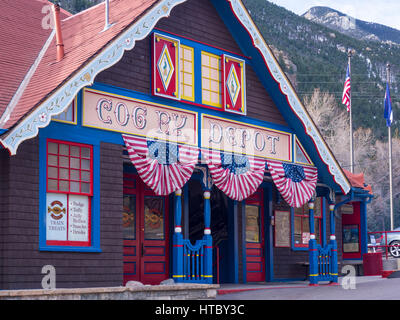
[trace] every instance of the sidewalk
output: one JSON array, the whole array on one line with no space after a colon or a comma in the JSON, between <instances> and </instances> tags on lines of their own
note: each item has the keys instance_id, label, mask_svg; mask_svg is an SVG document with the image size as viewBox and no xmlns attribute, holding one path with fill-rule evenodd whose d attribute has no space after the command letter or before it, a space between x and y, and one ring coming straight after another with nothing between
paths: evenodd
<instances>
[{"instance_id":1,"label":"sidewalk","mask_svg":"<svg viewBox=\"0 0 400 320\"><path fill-rule=\"evenodd\" d=\"M281 282L263 282L257 283L235 284L220 284L220 288L217 290L217 294L220 295L235 293L250 291L263 290L291 289L302 288L313 288L309 286L309 281L303 281ZM358 284L375 281L385 280L382 276L359 276L355 278L355 282ZM322 287L333 286L341 286L344 277L339 277L339 281L338 284L330 284L327 282L323 282L318 285Z\"/></svg>"}]
</instances>

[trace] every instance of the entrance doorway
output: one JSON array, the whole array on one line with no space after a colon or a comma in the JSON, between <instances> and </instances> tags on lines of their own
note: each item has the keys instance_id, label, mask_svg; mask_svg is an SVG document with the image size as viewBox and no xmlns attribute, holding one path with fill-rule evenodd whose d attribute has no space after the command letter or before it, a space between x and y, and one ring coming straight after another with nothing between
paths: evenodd
<instances>
[{"instance_id":1,"label":"entrance doorway","mask_svg":"<svg viewBox=\"0 0 400 320\"><path fill-rule=\"evenodd\" d=\"M145 185L137 174L124 172L123 219L123 279L124 285L129 280L139 281L145 284L158 284L169 277L169 254L168 250L169 246L168 231L168 197L155 195L154 192Z\"/></svg>"},{"instance_id":2,"label":"entrance doorway","mask_svg":"<svg viewBox=\"0 0 400 320\"><path fill-rule=\"evenodd\" d=\"M245 200L245 235L246 257L246 282L265 282L265 251L264 222L263 192L263 189L259 189L255 194Z\"/></svg>"}]
</instances>

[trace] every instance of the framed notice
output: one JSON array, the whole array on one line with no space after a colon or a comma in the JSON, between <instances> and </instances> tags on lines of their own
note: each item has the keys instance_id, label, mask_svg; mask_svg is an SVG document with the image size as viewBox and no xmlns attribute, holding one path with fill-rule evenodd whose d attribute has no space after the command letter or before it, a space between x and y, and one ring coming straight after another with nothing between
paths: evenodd
<instances>
[{"instance_id":1,"label":"framed notice","mask_svg":"<svg viewBox=\"0 0 400 320\"><path fill-rule=\"evenodd\" d=\"M290 247L290 211L275 211L275 222L274 243L275 247Z\"/></svg>"},{"instance_id":2,"label":"framed notice","mask_svg":"<svg viewBox=\"0 0 400 320\"><path fill-rule=\"evenodd\" d=\"M90 237L90 215L89 217L90 208L89 197L82 195L65 194L57 193L47 193L46 198L47 207L46 218L46 240L48 245L70 245L85 246L89 245Z\"/></svg>"}]
</instances>

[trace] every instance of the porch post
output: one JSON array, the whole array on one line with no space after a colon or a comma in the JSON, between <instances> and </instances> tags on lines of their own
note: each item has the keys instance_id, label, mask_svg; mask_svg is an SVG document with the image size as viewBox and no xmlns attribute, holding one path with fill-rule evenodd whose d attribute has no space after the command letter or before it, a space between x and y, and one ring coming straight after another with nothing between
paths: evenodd
<instances>
[{"instance_id":1,"label":"porch post","mask_svg":"<svg viewBox=\"0 0 400 320\"><path fill-rule=\"evenodd\" d=\"M203 239L205 243L204 256L204 282L212 284L213 280L213 274L212 265L213 251L211 231L210 225L211 223L211 214L210 195L210 191L208 190L204 192L204 234Z\"/></svg>"},{"instance_id":2,"label":"porch post","mask_svg":"<svg viewBox=\"0 0 400 320\"><path fill-rule=\"evenodd\" d=\"M183 239L181 223L182 212L181 197L182 193L181 188L175 192L174 203L174 223L173 246L173 251L172 256L173 262L173 278L175 282L183 282Z\"/></svg>"},{"instance_id":3,"label":"porch post","mask_svg":"<svg viewBox=\"0 0 400 320\"><path fill-rule=\"evenodd\" d=\"M317 243L315 237L314 214L314 199L312 198L309 202L309 227L310 231L309 250L309 276L310 286L317 286L318 284L318 254Z\"/></svg>"},{"instance_id":4,"label":"porch post","mask_svg":"<svg viewBox=\"0 0 400 320\"><path fill-rule=\"evenodd\" d=\"M335 217L334 213L335 205L332 203L329 204L330 216L330 242L332 253L332 258L330 268L331 268L330 272L331 272L330 276L332 277L331 283L333 284L337 284L338 282L338 260L337 243L335 233Z\"/></svg>"}]
</instances>

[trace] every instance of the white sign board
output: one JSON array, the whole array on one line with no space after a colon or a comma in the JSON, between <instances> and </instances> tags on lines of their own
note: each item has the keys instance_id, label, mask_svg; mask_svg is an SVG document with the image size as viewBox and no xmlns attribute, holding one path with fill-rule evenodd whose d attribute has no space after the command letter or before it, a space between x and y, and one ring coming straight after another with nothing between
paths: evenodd
<instances>
[{"instance_id":1,"label":"white sign board","mask_svg":"<svg viewBox=\"0 0 400 320\"><path fill-rule=\"evenodd\" d=\"M89 205L88 196L74 195L69 195L68 218L68 241L83 241L87 242L89 239L89 218L88 220Z\"/></svg>"},{"instance_id":2,"label":"white sign board","mask_svg":"<svg viewBox=\"0 0 400 320\"><path fill-rule=\"evenodd\" d=\"M46 240L67 241L67 195L63 194L51 193L47 193L46 202Z\"/></svg>"}]
</instances>

